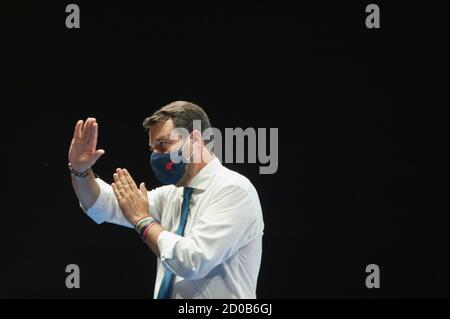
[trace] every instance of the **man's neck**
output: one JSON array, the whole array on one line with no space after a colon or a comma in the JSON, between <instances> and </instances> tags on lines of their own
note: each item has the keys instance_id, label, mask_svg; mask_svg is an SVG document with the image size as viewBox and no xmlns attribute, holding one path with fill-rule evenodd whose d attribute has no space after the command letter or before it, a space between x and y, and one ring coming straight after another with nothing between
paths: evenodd
<instances>
[{"instance_id":1,"label":"man's neck","mask_svg":"<svg viewBox=\"0 0 450 319\"><path fill-rule=\"evenodd\" d=\"M200 171L209 163L213 160L217 158L216 157L212 152L211 154L208 150L204 149L204 151L202 154L201 162L197 163L191 163L191 170L189 178L185 181L178 185L176 186L186 186L190 184L191 182Z\"/></svg>"},{"instance_id":2,"label":"man's neck","mask_svg":"<svg viewBox=\"0 0 450 319\"><path fill-rule=\"evenodd\" d=\"M204 151L202 155L202 161L199 163L193 163L193 172L191 180L210 162L216 158L216 156L208 151Z\"/></svg>"}]
</instances>

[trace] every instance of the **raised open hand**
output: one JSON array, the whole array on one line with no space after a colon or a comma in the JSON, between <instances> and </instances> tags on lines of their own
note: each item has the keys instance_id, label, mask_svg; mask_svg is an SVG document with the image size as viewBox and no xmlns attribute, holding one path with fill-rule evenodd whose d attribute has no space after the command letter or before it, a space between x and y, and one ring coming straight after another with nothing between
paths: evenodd
<instances>
[{"instance_id":1,"label":"raised open hand","mask_svg":"<svg viewBox=\"0 0 450 319\"><path fill-rule=\"evenodd\" d=\"M106 152L102 149L96 150L98 134L98 124L95 118L89 118L84 122L80 119L76 124L68 155L68 159L72 166L72 168L79 172L82 172L93 166L98 159Z\"/></svg>"}]
</instances>

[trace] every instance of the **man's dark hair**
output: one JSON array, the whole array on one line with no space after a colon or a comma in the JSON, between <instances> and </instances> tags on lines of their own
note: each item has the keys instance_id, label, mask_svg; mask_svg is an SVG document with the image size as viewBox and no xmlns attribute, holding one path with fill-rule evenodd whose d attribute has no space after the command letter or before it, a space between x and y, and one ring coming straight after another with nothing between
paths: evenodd
<instances>
[{"instance_id":1,"label":"man's dark hair","mask_svg":"<svg viewBox=\"0 0 450 319\"><path fill-rule=\"evenodd\" d=\"M193 103L185 101L175 101L165 106L158 110L152 115L144 120L143 125L146 130L149 130L152 125L159 122L164 122L170 119L173 121L175 128L183 128L187 129L190 134L193 130L193 120L199 120L201 125L201 131L202 137L205 130L211 127L209 119L207 115L201 107Z\"/></svg>"}]
</instances>

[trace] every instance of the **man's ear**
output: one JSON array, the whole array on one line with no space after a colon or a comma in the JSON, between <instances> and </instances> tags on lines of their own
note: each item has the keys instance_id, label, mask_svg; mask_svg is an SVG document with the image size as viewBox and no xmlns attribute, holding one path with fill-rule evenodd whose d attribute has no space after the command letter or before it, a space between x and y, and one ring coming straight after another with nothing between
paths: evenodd
<instances>
[{"instance_id":1,"label":"man's ear","mask_svg":"<svg viewBox=\"0 0 450 319\"><path fill-rule=\"evenodd\" d=\"M194 130L192 133L191 137L192 139L192 147L193 151L192 156L192 162L195 163L201 163L202 153L202 141L201 132L197 130Z\"/></svg>"},{"instance_id":2,"label":"man's ear","mask_svg":"<svg viewBox=\"0 0 450 319\"><path fill-rule=\"evenodd\" d=\"M202 139L201 132L197 130L193 130L192 134L192 138L193 144L197 144L202 142Z\"/></svg>"}]
</instances>

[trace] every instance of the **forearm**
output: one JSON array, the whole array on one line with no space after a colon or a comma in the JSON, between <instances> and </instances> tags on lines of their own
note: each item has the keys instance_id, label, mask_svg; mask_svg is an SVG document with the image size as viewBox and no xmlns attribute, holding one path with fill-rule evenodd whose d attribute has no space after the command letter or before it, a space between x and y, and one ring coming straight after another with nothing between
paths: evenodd
<instances>
[{"instance_id":1,"label":"forearm","mask_svg":"<svg viewBox=\"0 0 450 319\"><path fill-rule=\"evenodd\" d=\"M145 238L143 238L144 242L146 243L156 256L160 257L160 253L159 248L157 243L158 237L162 231L165 231L159 223L154 223L156 224L152 225L145 235Z\"/></svg>"},{"instance_id":2,"label":"forearm","mask_svg":"<svg viewBox=\"0 0 450 319\"><path fill-rule=\"evenodd\" d=\"M71 174L72 185L76 195L84 209L87 210L94 205L100 193L100 189L95 179L95 174L91 171L88 176L84 177L77 177Z\"/></svg>"}]
</instances>

